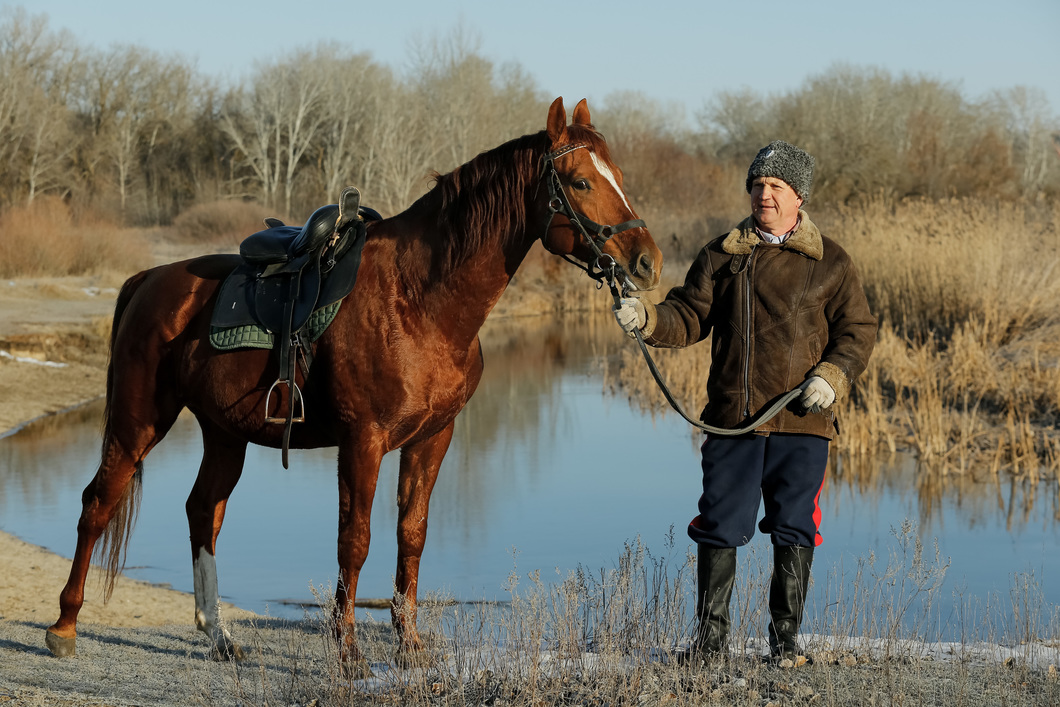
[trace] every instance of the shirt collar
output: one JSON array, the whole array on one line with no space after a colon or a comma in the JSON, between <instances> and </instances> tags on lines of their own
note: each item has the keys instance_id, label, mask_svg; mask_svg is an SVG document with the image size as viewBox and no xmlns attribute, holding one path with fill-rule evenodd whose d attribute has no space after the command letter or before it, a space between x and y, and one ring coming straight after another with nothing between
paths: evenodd
<instances>
[{"instance_id":1,"label":"shirt collar","mask_svg":"<svg viewBox=\"0 0 1060 707\"><path fill-rule=\"evenodd\" d=\"M795 226L789 231L780 235L774 235L767 232L758 227L756 223L754 227L755 230L761 239L770 244L783 244L798 228L801 222L801 218L796 221Z\"/></svg>"}]
</instances>

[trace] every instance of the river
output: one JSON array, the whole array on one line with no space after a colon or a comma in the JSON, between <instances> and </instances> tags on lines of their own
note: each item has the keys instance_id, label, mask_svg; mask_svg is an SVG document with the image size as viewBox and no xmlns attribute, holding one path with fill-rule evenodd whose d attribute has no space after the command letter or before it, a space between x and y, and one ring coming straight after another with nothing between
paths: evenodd
<instances>
[{"instance_id":1,"label":"river","mask_svg":"<svg viewBox=\"0 0 1060 707\"><path fill-rule=\"evenodd\" d=\"M529 319L489 323L483 333L487 369L479 390L458 421L456 433L433 496L419 587L460 602L506 601L508 579L539 571L544 582L561 579L578 566L592 573L617 566L627 545L638 541L676 573L691 549L684 527L695 513L700 484L698 434L673 413L651 414L607 388L604 363L632 344L605 321L572 317L546 322ZM836 467L821 495L823 545L816 552L812 608L822 618L842 611L859 584L865 601L898 605L911 593L914 613L934 578L942 579L924 611L931 631L949 637L968 630L968 614L990 614L990 634L1007 632L1012 603L1032 603L1047 619L1060 601L1058 504L1055 483L927 484L917 475L914 458L900 455L868 473ZM247 609L276 616L302 616L301 604L314 600L310 586L330 586L336 574L337 491L334 450L292 451L290 470L283 470L278 450L251 447L241 481L232 496L218 544L218 567L223 598ZM0 441L0 529L69 557L75 545L81 491L94 472L99 452L100 402L32 425ZM191 592L192 576L184 502L194 480L201 449L197 424L186 414L145 462L143 506L128 552L128 575ZM372 518L373 544L358 587L361 599L391 597L395 556L397 453L384 458ZM760 586L768 566L768 539L758 536L740 556L743 584Z\"/></svg>"}]
</instances>

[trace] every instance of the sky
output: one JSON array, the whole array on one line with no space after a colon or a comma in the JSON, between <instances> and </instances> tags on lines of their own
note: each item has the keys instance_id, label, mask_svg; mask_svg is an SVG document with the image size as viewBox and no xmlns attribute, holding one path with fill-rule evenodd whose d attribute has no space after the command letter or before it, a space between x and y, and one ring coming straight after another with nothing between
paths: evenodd
<instances>
[{"instance_id":1,"label":"sky","mask_svg":"<svg viewBox=\"0 0 1060 707\"><path fill-rule=\"evenodd\" d=\"M589 98L590 107L615 91L636 91L665 104L682 106L690 117L720 92L748 89L763 95L788 93L837 63L887 69L892 75L917 74L951 83L970 101L1019 85L1043 90L1053 116L1060 114L1060 0L892 0L877 2L823 0L730 2L707 0L624 0L564 2L513 2L509 0L294 0L145 2L141 0L0 0L3 8L22 7L32 15L47 14L51 31L66 29L82 44L104 49L116 44L131 44L192 59L200 71L220 79L239 80L259 62L324 41L337 41L399 71L407 70L415 43L446 36L460 26L478 41L477 52L498 64L518 62L549 97L562 96L569 108L580 98Z\"/></svg>"}]
</instances>

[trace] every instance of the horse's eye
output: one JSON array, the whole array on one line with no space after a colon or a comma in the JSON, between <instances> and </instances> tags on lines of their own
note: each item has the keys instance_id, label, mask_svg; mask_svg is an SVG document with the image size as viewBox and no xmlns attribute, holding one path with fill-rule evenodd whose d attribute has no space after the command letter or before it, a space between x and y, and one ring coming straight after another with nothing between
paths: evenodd
<instances>
[{"instance_id":1,"label":"horse's eye","mask_svg":"<svg viewBox=\"0 0 1060 707\"><path fill-rule=\"evenodd\" d=\"M588 190L590 187L589 183L585 178L581 178L576 180L572 183L573 188L581 191Z\"/></svg>"}]
</instances>

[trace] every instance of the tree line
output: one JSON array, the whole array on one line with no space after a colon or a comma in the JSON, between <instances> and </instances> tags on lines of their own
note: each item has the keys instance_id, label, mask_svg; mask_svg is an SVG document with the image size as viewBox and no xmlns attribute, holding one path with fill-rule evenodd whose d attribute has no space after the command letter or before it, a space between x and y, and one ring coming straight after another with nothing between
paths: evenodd
<instances>
[{"instance_id":1,"label":"tree line","mask_svg":"<svg viewBox=\"0 0 1060 707\"><path fill-rule=\"evenodd\" d=\"M9 8L0 17L0 210L30 206L45 194L63 199L75 213L92 213L125 225L165 225L192 205L230 199L253 200L284 216L300 218L335 198L344 184L358 185L369 204L386 214L398 212L429 187L431 173L449 171L481 151L542 127L550 97L520 64L496 64L481 54L475 36L459 26L412 49L408 71L399 72L344 44L333 43L293 50L259 63L238 83L227 85L196 70L188 59L130 45L102 49L80 45L64 32L51 30L47 17ZM978 101L967 100L957 86L927 76L895 75L879 68L837 65L783 94L764 95L751 89L718 94L686 119L683 106L660 103L633 91L610 94L592 113L626 175L626 189L642 214L667 214L682 224L711 224L705 214L728 220L744 209L743 175L756 150L776 137L797 144L817 156L814 204L845 204L869 194L899 199L964 197L1040 201L1060 193L1060 160L1054 138L1060 127L1042 92L1015 86Z\"/></svg>"}]
</instances>

